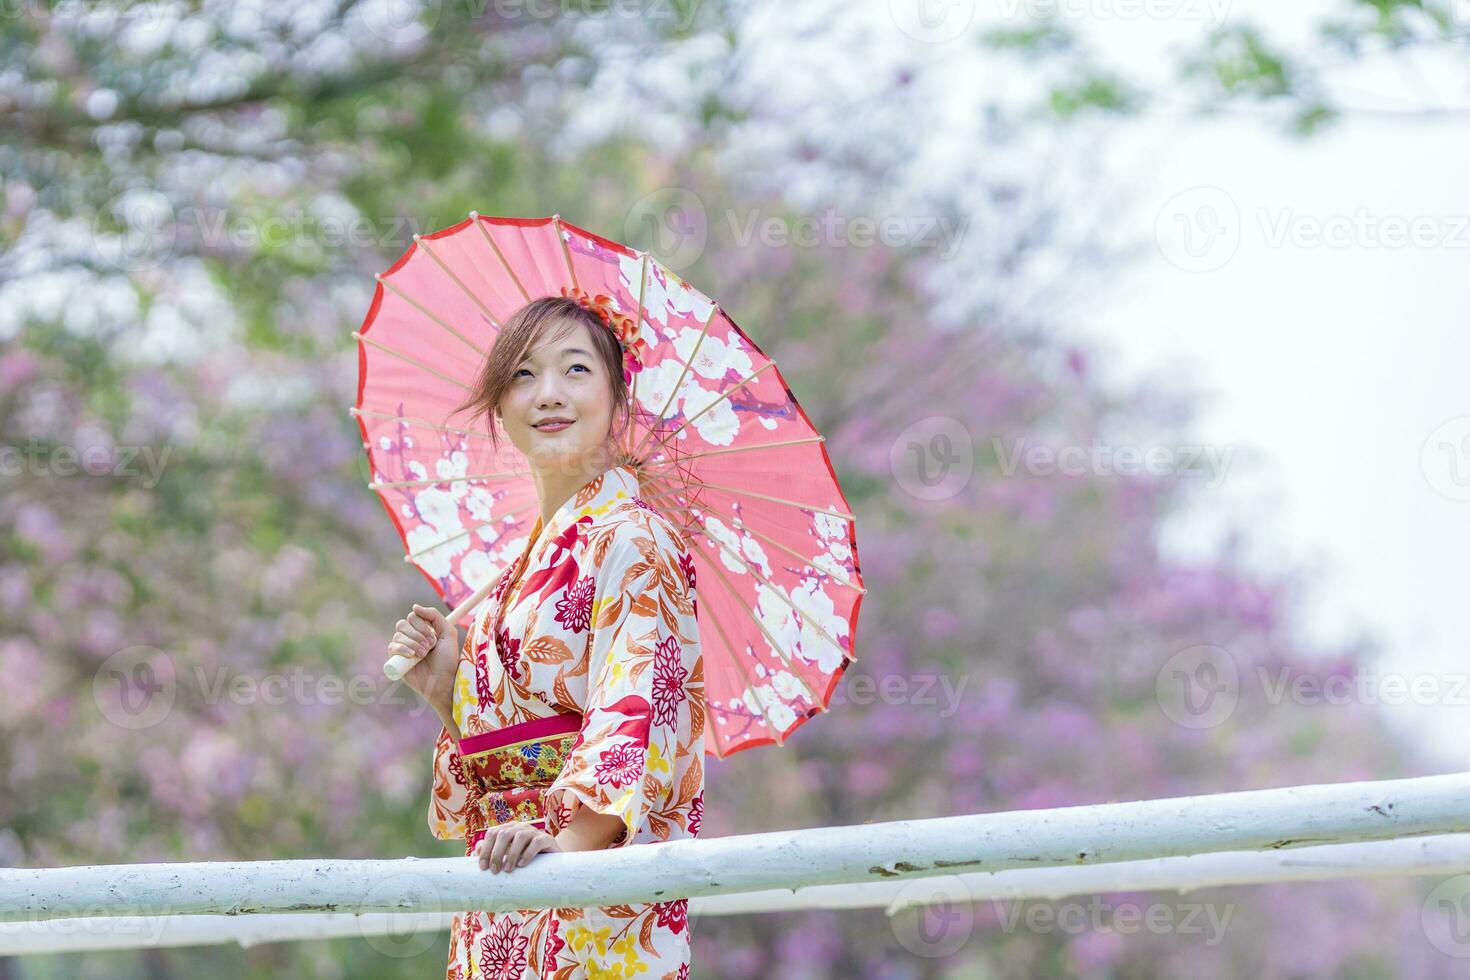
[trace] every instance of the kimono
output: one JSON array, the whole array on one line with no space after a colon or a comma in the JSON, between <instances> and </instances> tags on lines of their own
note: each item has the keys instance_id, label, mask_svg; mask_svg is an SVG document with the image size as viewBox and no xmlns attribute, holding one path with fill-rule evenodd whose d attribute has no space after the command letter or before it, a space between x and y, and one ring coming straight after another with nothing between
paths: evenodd
<instances>
[{"instance_id":1,"label":"kimono","mask_svg":"<svg viewBox=\"0 0 1470 980\"><path fill-rule=\"evenodd\" d=\"M428 824L438 839L464 839L470 856L489 826L527 820L555 836L582 806L622 818L624 829L613 848L696 837L703 808L704 706L703 664L697 627L694 564L678 528L640 499L638 479L629 468L617 465L583 486L543 526L539 516L528 541L475 612L456 677L452 712L462 736L458 747L442 725L434 752ZM451 921L448 980L551 978L645 977L686 980L691 960L687 898L652 904L459 913Z\"/></svg>"}]
</instances>

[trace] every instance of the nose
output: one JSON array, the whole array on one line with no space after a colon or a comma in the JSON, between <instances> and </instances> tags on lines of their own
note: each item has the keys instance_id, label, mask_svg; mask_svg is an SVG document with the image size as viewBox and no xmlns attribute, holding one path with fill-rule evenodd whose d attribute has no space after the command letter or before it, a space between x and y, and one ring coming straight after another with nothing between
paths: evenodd
<instances>
[{"instance_id":1,"label":"nose","mask_svg":"<svg viewBox=\"0 0 1470 980\"><path fill-rule=\"evenodd\" d=\"M561 387L561 379L553 372L547 372L537 380L536 397L538 408L542 411L565 405Z\"/></svg>"}]
</instances>

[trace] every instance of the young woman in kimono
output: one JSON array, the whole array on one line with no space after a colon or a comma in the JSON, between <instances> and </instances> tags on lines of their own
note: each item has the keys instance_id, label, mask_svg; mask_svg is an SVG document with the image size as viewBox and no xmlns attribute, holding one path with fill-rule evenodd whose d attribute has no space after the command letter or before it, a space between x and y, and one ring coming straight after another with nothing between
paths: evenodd
<instances>
[{"instance_id":1,"label":"young woman in kimono","mask_svg":"<svg viewBox=\"0 0 1470 980\"><path fill-rule=\"evenodd\" d=\"M419 605L399 624L389 653L429 654L404 677L435 708L443 723L434 750L428 827L440 839L463 839L482 870L513 872L541 853L629 846L696 837L703 811L704 689L692 560L677 528L642 500L636 473L615 455L613 419L628 408L624 345L593 307L575 300L549 296L529 303L506 323L484 365L471 406L495 415L531 464L541 509L519 553L475 612L462 647L456 629L438 609ZM638 905L462 913L452 919L448 980L634 977L686 980L691 960L687 899ZM545 431L537 425L555 417L572 424Z\"/></svg>"}]
</instances>

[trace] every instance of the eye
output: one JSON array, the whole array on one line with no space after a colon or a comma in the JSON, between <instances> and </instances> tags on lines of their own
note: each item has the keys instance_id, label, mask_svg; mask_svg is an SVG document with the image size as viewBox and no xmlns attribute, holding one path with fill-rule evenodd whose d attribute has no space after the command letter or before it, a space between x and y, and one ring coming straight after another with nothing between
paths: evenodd
<instances>
[{"instance_id":1,"label":"eye","mask_svg":"<svg viewBox=\"0 0 1470 980\"><path fill-rule=\"evenodd\" d=\"M513 378L519 376L523 372L529 373L527 368L520 368L513 374Z\"/></svg>"},{"instance_id":2,"label":"eye","mask_svg":"<svg viewBox=\"0 0 1470 980\"><path fill-rule=\"evenodd\" d=\"M572 364L572 368L582 368L585 372L591 373L589 368L585 365L578 363Z\"/></svg>"}]
</instances>

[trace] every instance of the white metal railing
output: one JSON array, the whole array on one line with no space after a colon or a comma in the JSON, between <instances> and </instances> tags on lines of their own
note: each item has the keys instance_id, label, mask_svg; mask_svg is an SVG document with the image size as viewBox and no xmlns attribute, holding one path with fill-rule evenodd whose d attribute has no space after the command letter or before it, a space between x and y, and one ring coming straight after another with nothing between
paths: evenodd
<instances>
[{"instance_id":1,"label":"white metal railing","mask_svg":"<svg viewBox=\"0 0 1470 980\"><path fill-rule=\"evenodd\" d=\"M81 920L102 917L134 924L130 946L162 944L166 933L223 936L218 920L235 923L272 913L307 913L273 916L271 940L326 937L320 930L353 927L342 935L384 935L415 922L443 929L454 911L581 906L691 898L690 914L883 904L890 912L940 894L949 899L1045 897L1120 889L1203 887L1225 884L1399 874L1458 873L1467 869L1467 839L1451 836L1470 830L1470 773L1383 781L1313 785L1188 797L925 819L663 843L609 851L544 854L508 875L482 872L473 858L222 862L0 870L0 923L0 953L90 948L90 936L106 938L105 923L86 931ZM244 927L239 941L267 941Z\"/></svg>"},{"instance_id":2,"label":"white metal railing","mask_svg":"<svg viewBox=\"0 0 1470 980\"><path fill-rule=\"evenodd\" d=\"M1286 882L1315 882L1376 877L1451 876L1470 872L1470 834L1451 834L1364 843L1316 845L1261 852L1221 852L1072 867L1027 868L847 885L827 885L691 898L688 911L691 920L707 915L751 914L810 909L884 908L889 917L907 908L940 903L963 904L978 901L1058 900L1064 897L1122 891L1166 890L1182 894L1198 889ZM418 935L448 930L453 913L268 913L249 915L194 914L150 916L97 916L0 923L0 955L11 955L224 944L248 947L261 943L342 938L392 937L401 947Z\"/></svg>"}]
</instances>

